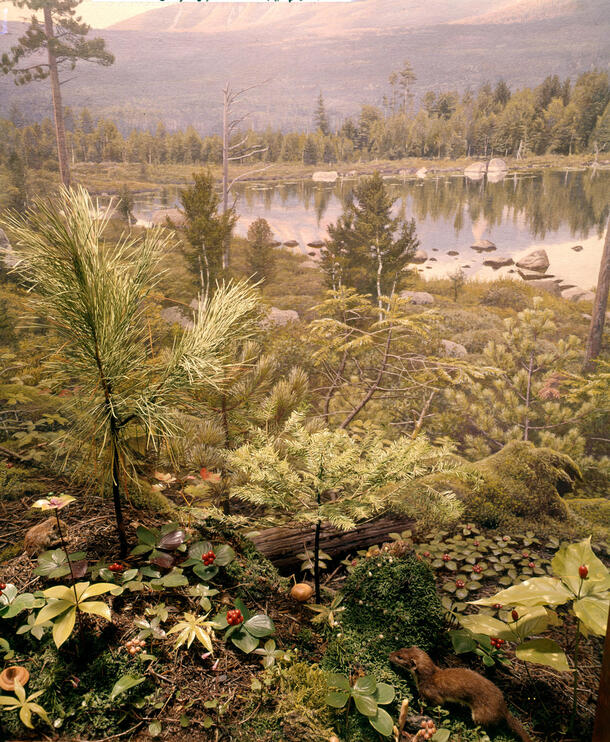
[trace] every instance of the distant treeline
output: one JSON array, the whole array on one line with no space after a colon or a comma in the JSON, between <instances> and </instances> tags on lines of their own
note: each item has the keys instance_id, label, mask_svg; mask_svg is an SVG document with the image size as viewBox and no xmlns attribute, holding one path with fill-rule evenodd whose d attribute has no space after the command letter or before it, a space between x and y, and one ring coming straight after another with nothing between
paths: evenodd
<instances>
[{"instance_id":1,"label":"distant treeline","mask_svg":"<svg viewBox=\"0 0 610 742\"><path fill-rule=\"evenodd\" d=\"M512 92L504 81L483 85L478 91L426 93L416 111L410 95L385 97L383 108L364 104L357 119L347 119L337 131L330 131L321 94L312 115L314 132L283 132L269 128L261 132L249 131L235 138L234 143L243 140L243 153L256 144L264 150L246 161L305 163L309 165L353 162L371 159L398 159L411 156L432 158L474 156L480 157L554 153L567 154L590 151L610 152L610 88L607 72L594 71L581 74L574 84L550 75L537 87ZM133 130L125 137L112 119L95 119L86 108L77 115L67 107L65 114L69 153L73 162L99 162L104 161L158 164L219 164L222 160L222 141L220 136L201 136L192 126L183 131L170 131L160 122L154 131ZM11 154L20 158L25 166L31 168L53 168L56 161L54 128L50 120L27 125L17 108L12 108L8 118L0 119L0 162L6 164Z\"/></svg>"}]
</instances>

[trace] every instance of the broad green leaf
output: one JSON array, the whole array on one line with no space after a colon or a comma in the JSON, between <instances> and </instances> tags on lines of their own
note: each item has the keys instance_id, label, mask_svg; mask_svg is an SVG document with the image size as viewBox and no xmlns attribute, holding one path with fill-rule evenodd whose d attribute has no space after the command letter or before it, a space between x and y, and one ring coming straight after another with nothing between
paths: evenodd
<instances>
[{"instance_id":1,"label":"broad green leaf","mask_svg":"<svg viewBox=\"0 0 610 742\"><path fill-rule=\"evenodd\" d=\"M375 692L374 697L377 703L381 705L385 705L390 703L394 700L395 694L395 689L390 685L382 682L377 684Z\"/></svg>"},{"instance_id":2,"label":"broad green leaf","mask_svg":"<svg viewBox=\"0 0 610 742\"><path fill-rule=\"evenodd\" d=\"M475 615L460 616L459 619L463 627L474 633L482 633L491 636L508 640L514 639L513 634L508 626L500 620L484 614L477 614Z\"/></svg>"},{"instance_id":3,"label":"broad green leaf","mask_svg":"<svg viewBox=\"0 0 610 742\"><path fill-rule=\"evenodd\" d=\"M256 637L262 638L271 634L274 633L275 629L274 623L270 617L264 614L257 614L248 619L244 624L244 628L251 634Z\"/></svg>"},{"instance_id":4,"label":"broad green leaf","mask_svg":"<svg viewBox=\"0 0 610 742\"><path fill-rule=\"evenodd\" d=\"M239 609L242 614L245 622L253 615L252 613L241 599L237 598L234 604L235 608Z\"/></svg>"},{"instance_id":5,"label":"broad green leaf","mask_svg":"<svg viewBox=\"0 0 610 742\"><path fill-rule=\"evenodd\" d=\"M232 547L227 544L221 544L214 549L216 557L214 564L218 566L225 566L235 559L235 552Z\"/></svg>"},{"instance_id":6,"label":"broad green leaf","mask_svg":"<svg viewBox=\"0 0 610 742\"><path fill-rule=\"evenodd\" d=\"M33 703L28 703L30 711L36 714L46 722L50 726L52 726L51 722L48 716L46 711L39 704ZM38 694L35 694L29 697L33 698Z\"/></svg>"},{"instance_id":7,"label":"broad green leaf","mask_svg":"<svg viewBox=\"0 0 610 742\"><path fill-rule=\"evenodd\" d=\"M97 615L104 618L108 621L111 621L111 613L110 608L104 601L85 601L80 603L79 604L79 608L82 612Z\"/></svg>"},{"instance_id":8,"label":"broad green leaf","mask_svg":"<svg viewBox=\"0 0 610 742\"><path fill-rule=\"evenodd\" d=\"M231 642L242 651L247 654L256 649L259 643L259 639L250 634L249 632L243 630L235 633L231 636Z\"/></svg>"},{"instance_id":9,"label":"broad green leaf","mask_svg":"<svg viewBox=\"0 0 610 742\"><path fill-rule=\"evenodd\" d=\"M570 600L572 596L569 590L557 579L550 577L539 577L530 579L502 590L492 596L473 601L474 605L491 605L498 603L508 606L518 606L561 605Z\"/></svg>"},{"instance_id":10,"label":"broad green leaf","mask_svg":"<svg viewBox=\"0 0 610 742\"><path fill-rule=\"evenodd\" d=\"M121 677L114 685L110 694L110 699L113 700L118 696L131 688L136 686L145 681L146 677L127 674Z\"/></svg>"},{"instance_id":11,"label":"broad green leaf","mask_svg":"<svg viewBox=\"0 0 610 742\"><path fill-rule=\"evenodd\" d=\"M37 601L34 595L30 593L23 593L25 594L18 595L3 614L3 618L7 619L14 617L25 610L29 610L36 607Z\"/></svg>"},{"instance_id":12,"label":"broad green leaf","mask_svg":"<svg viewBox=\"0 0 610 742\"><path fill-rule=\"evenodd\" d=\"M608 622L608 617L610 602L608 598L604 599L598 599L597 597L590 596L574 601L573 608L575 614L590 633L600 636L605 636Z\"/></svg>"},{"instance_id":13,"label":"broad green leaf","mask_svg":"<svg viewBox=\"0 0 610 742\"><path fill-rule=\"evenodd\" d=\"M515 653L518 659L548 666L559 671L568 671L570 668L565 654L559 644L549 639L535 639L524 643L516 647Z\"/></svg>"},{"instance_id":14,"label":"broad green leaf","mask_svg":"<svg viewBox=\"0 0 610 742\"><path fill-rule=\"evenodd\" d=\"M202 562L198 562L193 568L193 573L203 581L206 582L214 578L218 574L219 568L215 564L207 566Z\"/></svg>"},{"instance_id":15,"label":"broad green leaf","mask_svg":"<svg viewBox=\"0 0 610 742\"><path fill-rule=\"evenodd\" d=\"M545 607L527 608L527 612L518 619L516 623L510 625L513 630L522 641L528 636L540 634L548 628L549 622L549 618Z\"/></svg>"},{"instance_id":16,"label":"broad green leaf","mask_svg":"<svg viewBox=\"0 0 610 742\"><path fill-rule=\"evenodd\" d=\"M350 689L350 684L348 679L345 675L337 673L328 673L327 678L328 687L335 688L346 691L349 693Z\"/></svg>"},{"instance_id":17,"label":"broad green leaf","mask_svg":"<svg viewBox=\"0 0 610 742\"><path fill-rule=\"evenodd\" d=\"M47 598L58 599L64 600L72 604L75 604L75 595L72 587L66 586L54 586L43 591L43 595Z\"/></svg>"},{"instance_id":18,"label":"broad green leaf","mask_svg":"<svg viewBox=\"0 0 610 742\"><path fill-rule=\"evenodd\" d=\"M383 736L388 737L392 734L393 726L393 722L391 717L383 708L378 708L375 717L369 717L370 725Z\"/></svg>"},{"instance_id":19,"label":"broad green leaf","mask_svg":"<svg viewBox=\"0 0 610 742\"><path fill-rule=\"evenodd\" d=\"M138 540L142 543L150 546L154 546L157 542L160 536L159 532L155 529L151 530L141 525L136 529L136 533Z\"/></svg>"},{"instance_id":20,"label":"broad green leaf","mask_svg":"<svg viewBox=\"0 0 610 742\"><path fill-rule=\"evenodd\" d=\"M361 693L370 694L374 694L376 687L376 682L374 677L370 675L366 675L368 676L359 677L356 681L354 685L354 690Z\"/></svg>"},{"instance_id":21,"label":"broad green leaf","mask_svg":"<svg viewBox=\"0 0 610 742\"><path fill-rule=\"evenodd\" d=\"M435 733L432 738L432 742L449 742L450 738L450 730L442 728L443 729L438 729Z\"/></svg>"},{"instance_id":22,"label":"broad green leaf","mask_svg":"<svg viewBox=\"0 0 610 742\"><path fill-rule=\"evenodd\" d=\"M576 596L584 597L593 593L607 591L610 587L610 572L592 550L590 544L591 536L578 543L574 544L563 544L550 563L554 573L560 576L562 580L572 592ZM588 577L582 581L579 575L579 568L582 564L588 567Z\"/></svg>"},{"instance_id":23,"label":"broad green leaf","mask_svg":"<svg viewBox=\"0 0 610 742\"><path fill-rule=\"evenodd\" d=\"M162 732L162 724L158 721L155 720L148 725L148 731L151 737L155 738L160 736Z\"/></svg>"},{"instance_id":24,"label":"broad green leaf","mask_svg":"<svg viewBox=\"0 0 610 742\"><path fill-rule=\"evenodd\" d=\"M79 600L85 600L92 597L100 595L115 589L117 586L111 583L103 583L97 583L90 585L82 591L80 595Z\"/></svg>"},{"instance_id":25,"label":"broad green leaf","mask_svg":"<svg viewBox=\"0 0 610 742\"><path fill-rule=\"evenodd\" d=\"M76 616L76 609L73 605L67 612L54 622L52 635L55 643L58 648L70 637L74 627Z\"/></svg>"},{"instance_id":26,"label":"broad green leaf","mask_svg":"<svg viewBox=\"0 0 610 742\"><path fill-rule=\"evenodd\" d=\"M326 695L325 700L326 704L334 708L343 708L345 705L349 697L349 692L343 691L331 691Z\"/></svg>"},{"instance_id":27,"label":"broad green leaf","mask_svg":"<svg viewBox=\"0 0 610 742\"><path fill-rule=\"evenodd\" d=\"M57 600L48 604L41 609L38 614L35 623L38 626L58 616L69 608L73 608L74 604L63 600Z\"/></svg>"},{"instance_id":28,"label":"broad green leaf","mask_svg":"<svg viewBox=\"0 0 610 742\"><path fill-rule=\"evenodd\" d=\"M359 712L368 717L372 717L376 715L378 711L378 705L372 696L354 692L353 694L354 702Z\"/></svg>"},{"instance_id":29,"label":"broad green leaf","mask_svg":"<svg viewBox=\"0 0 610 742\"><path fill-rule=\"evenodd\" d=\"M457 654L471 652L477 647L476 642L469 631L454 630L449 632L451 639L454 651Z\"/></svg>"}]
</instances>

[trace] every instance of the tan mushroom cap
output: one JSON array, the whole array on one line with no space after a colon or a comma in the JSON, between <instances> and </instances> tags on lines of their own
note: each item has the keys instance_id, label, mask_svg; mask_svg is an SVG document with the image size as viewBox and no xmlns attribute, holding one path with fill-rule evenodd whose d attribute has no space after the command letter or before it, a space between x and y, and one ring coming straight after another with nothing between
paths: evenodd
<instances>
[{"instance_id":1,"label":"tan mushroom cap","mask_svg":"<svg viewBox=\"0 0 610 742\"><path fill-rule=\"evenodd\" d=\"M25 686L29 680L30 674L26 668L19 666L9 666L0 673L0 688L9 691L14 691L15 685L15 680L18 680L21 685Z\"/></svg>"}]
</instances>

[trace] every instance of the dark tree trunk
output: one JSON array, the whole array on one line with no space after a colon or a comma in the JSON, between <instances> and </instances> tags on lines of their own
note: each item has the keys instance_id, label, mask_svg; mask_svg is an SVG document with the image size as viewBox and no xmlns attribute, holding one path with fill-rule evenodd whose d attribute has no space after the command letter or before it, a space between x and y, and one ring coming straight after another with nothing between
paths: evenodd
<instances>
[{"instance_id":1,"label":"dark tree trunk","mask_svg":"<svg viewBox=\"0 0 610 742\"><path fill-rule=\"evenodd\" d=\"M610 614L609 614L605 640L600 681L598 697L598 701L592 742L607 742L610 725Z\"/></svg>"},{"instance_id":2,"label":"dark tree trunk","mask_svg":"<svg viewBox=\"0 0 610 742\"><path fill-rule=\"evenodd\" d=\"M54 34L52 17L49 5L45 4L43 8L44 16L45 32L47 39L48 62L49 64L55 128L57 145L60 176L64 186L70 187L70 175L63 110L57 62L53 48Z\"/></svg>"},{"instance_id":3,"label":"dark tree trunk","mask_svg":"<svg viewBox=\"0 0 610 742\"><path fill-rule=\"evenodd\" d=\"M599 274L588 339L585 353L584 370L587 371L591 370L593 360L598 357L601 349L610 284L610 217L608 221L604 246L600 264Z\"/></svg>"}]
</instances>

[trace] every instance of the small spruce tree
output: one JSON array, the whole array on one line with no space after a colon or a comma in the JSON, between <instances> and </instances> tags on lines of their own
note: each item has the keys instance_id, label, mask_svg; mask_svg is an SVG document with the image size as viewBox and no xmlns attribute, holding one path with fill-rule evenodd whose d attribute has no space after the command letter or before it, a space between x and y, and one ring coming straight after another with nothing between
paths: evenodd
<instances>
[{"instance_id":1,"label":"small spruce tree","mask_svg":"<svg viewBox=\"0 0 610 742\"><path fill-rule=\"evenodd\" d=\"M459 504L453 495L432 493L426 498L409 496L409 487L414 480L433 470L445 470L451 467L447 450L434 448L422 437L415 440L401 438L388 445L381 437L372 435L363 440L355 440L344 431L312 428L307 426L302 414L293 413L279 435L271 435L262 429L251 443L246 444L229 455L230 466L236 471L239 483L233 488L233 496L264 509L271 525L291 521L314 525L313 559L316 601L321 602L319 561L321 528L324 523L345 530L353 529L357 523L381 513L391 508L428 522L441 522L457 518L460 512Z\"/></svg>"},{"instance_id":2,"label":"small spruce tree","mask_svg":"<svg viewBox=\"0 0 610 742\"><path fill-rule=\"evenodd\" d=\"M268 282L273 277L276 259L275 249L272 244L273 240L273 234L267 221L263 218L259 218L251 223L247 233L248 247L247 257L248 269L254 281Z\"/></svg>"}]
</instances>

